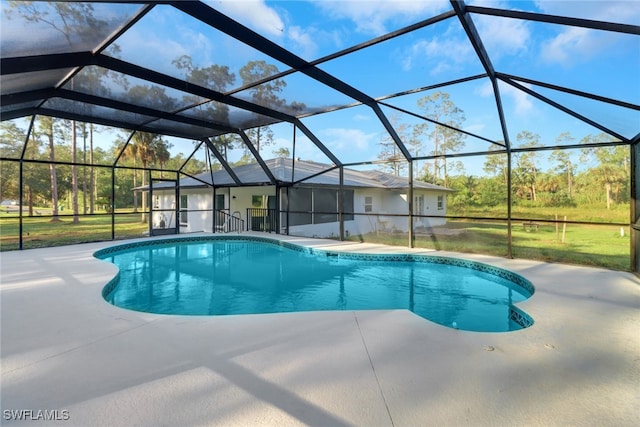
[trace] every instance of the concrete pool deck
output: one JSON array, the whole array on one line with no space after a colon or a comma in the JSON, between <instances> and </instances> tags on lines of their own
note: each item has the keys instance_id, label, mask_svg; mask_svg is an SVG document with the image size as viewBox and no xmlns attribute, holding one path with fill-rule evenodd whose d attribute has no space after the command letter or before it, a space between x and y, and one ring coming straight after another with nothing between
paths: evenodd
<instances>
[{"instance_id":1,"label":"concrete pool deck","mask_svg":"<svg viewBox=\"0 0 640 427\"><path fill-rule=\"evenodd\" d=\"M514 271L530 280L536 288L535 296L518 305L535 319L533 327L511 333L483 333L459 331L432 323L405 310L320 312L212 317L164 316L123 310L106 303L101 296L102 287L116 274L116 266L92 258L95 250L131 241L108 242L2 253L0 295L2 425L127 426L171 426L206 425L239 426L271 425L358 426L563 425L640 426L640 282L633 274L592 268L367 244L267 235L314 247L372 253L405 252L432 254L472 259ZM36 411L53 410L60 421L11 421L18 413L34 419L45 415Z\"/></svg>"}]
</instances>

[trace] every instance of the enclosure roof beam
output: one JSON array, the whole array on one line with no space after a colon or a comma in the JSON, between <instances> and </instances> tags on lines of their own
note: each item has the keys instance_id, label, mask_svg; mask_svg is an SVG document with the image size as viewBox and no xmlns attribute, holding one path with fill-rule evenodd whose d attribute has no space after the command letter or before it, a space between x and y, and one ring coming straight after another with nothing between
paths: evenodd
<instances>
[{"instance_id":1,"label":"enclosure roof beam","mask_svg":"<svg viewBox=\"0 0 640 427\"><path fill-rule=\"evenodd\" d=\"M0 75L5 75L18 74L56 69L72 68L91 64L94 60L94 55L90 52L72 52L67 53L36 55L20 57L0 58Z\"/></svg>"},{"instance_id":2,"label":"enclosure roof beam","mask_svg":"<svg viewBox=\"0 0 640 427\"><path fill-rule=\"evenodd\" d=\"M316 137L314 133L307 128L299 119L296 119L294 123L296 127L300 129L333 163L337 165L342 165L341 161Z\"/></svg>"},{"instance_id":3,"label":"enclosure roof beam","mask_svg":"<svg viewBox=\"0 0 640 427\"><path fill-rule=\"evenodd\" d=\"M209 6L201 2L194 2L172 1L172 5L179 10L213 27L269 56L342 93L367 105L371 106L376 102L371 97L320 69L289 51Z\"/></svg>"},{"instance_id":4,"label":"enclosure roof beam","mask_svg":"<svg viewBox=\"0 0 640 427\"><path fill-rule=\"evenodd\" d=\"M182 165L178 168L178 172L183 173L184 173L183 170L187 164L194 156L199 149L200 149L204 142L203 138L194 148L189 156L183 161Z\"/></svg>"},{"instance_id":5,"label":"enclosure roof beam","mask_svg":"<svg viewBox=\"0 0 640 427\"><path fill-rule=\"evenodd\" d=\"M236 107L280 120L291 122L294 118L293 116L237 98L229 96L213 90L173 77L142 67L114 58L101 55L97 55L95 64L109 69L154 83L208 99L231 105Z\"/></svg>"},{"instance_id":6,"label":"enclosure roof beam","mask_svg":"<svg viewBox=\"0 0 640 427\"><path fill-rule=\"evenodd\" d=\"M497 78L504 80L515 80L566 93L614 105L621 107L640 111L640 105L631 103L586 92L580 91L565 87L551 84L523 77L497 72L496 73Z\"/></svg>"},{"instance_id":7,"label":"enclosure roof beam","mask_svg":"<svg viewBox=\"0 0 640 427\"><path fill-rule=\"evenodd\" d=\"M372 106L375 113L391 137L398 148L402 153L405 158L409 163L413 159L411 154L406 147L397 133L395 129L391 124L386 116L377 103Z\"/></svg>"},{"instance_id":8,"label":"enclosure roof beam","mask_svg":"<svg viewBox=\"0 0 640 427\"><path fill-rule=\"evenodd\" d=\"M127 129L134 131L153 133L158 133L157 129L151 128L145 125L138 125L125 121L94 116L90 116L83 114L45 108L33 108L32 114L36 114L45 116L56 117L63 119L79 121L80 122L91 123L118 128ZM192 134L181 132L173 132L163 131L163 134L169 136L173 136L186 139L199 139ZM5 120L4 113L3 115L3 120Z\"/></svg>"},{"instance_id":9,"label":"enclosure roof beam","mask_svg":"<svg viewBox=\"0 0 640 427\"><path fill-rule=\"evenodd\" d=\"M524 92L568 114L610 135L614 136L622 141L627 141L627 138L608 128L556 102L510 79L503 79L501 80Z\"/></svg>"},{"instance_id":10,"label":"enclosure roof beam","mask_svg":"<svg viewBox=\"0 0 640 427\"><path fill-rule=\"evenodd\" d=\"M242 186L242 182L224 158L219 151L211 141L208 137L203 140L208 148L214 155L221 164L224 169L238 186ZM212 178L212 183L215 187L215 184Z\"/></svg>"},{"instance_id":11,"label":"enclosure roof beam","mask_svg":"<svg viewBox=\"0 0 640 427\"><path fill-rule=\"evenodd\" d=\"M466 8L467 12L501 17L510 18L569 26L622 33L634 35L640 35L640 26L635 25L623 24L571 17L536 13L532 12L513 10L499 9L487 7L468 5Z\"/></svg>"},{"instance_id":12,"label":"enclosure roof beam","mask_svg":"<svg viewBox=\"0 0 640 427\"><path fill-rule=\"evenodd\" d=\"M504 144L470 132L455 127L447 124L436 121L427 117L393 105L382 102L380 104L392 109L394 109L403 113L426 121L442 127L447 128L466 135L486 142L504 147Z\"/></svg>"},{"instance_id":13,"label":"enclosure roof beam","mask_svg":"<svg viewBox=\"0 0 640 427\"><path fill-rule=\"evenodd\" d=\"M260 155L249 138L244 131L240 130L238 134L241 138L265 173L269 179L271 184L275 185L277 182L277 180Z\"/></svg>"},{"instance_id":14,"label":"enclosure roof beam","mask_svg":"<svg viewBox=\"0 0 640 427\"><path fill-rule=\"evenodd\" d=\"M57 89L51 88L47 88L45 89L41 89L23 92L14 93L8 94L4 94L0 96L0 103L3 107L25 103L39 101L43 101L55 95Z\"/></svg>"},{"instance_id":15,"label":"enclosure roof beam","mask_svg":"<svg viewBox=\"0 0 640 427\"><path fill-rule=\"evenodd\" d=\"M237 129L226 125L180 115L171 112L167 112L147 107L140 106L129 103L68 90L66 89L59 89L55 96L67 99L90 104L144 115L154 117L149 123L158 119L165 119L186 124L218 130L226 133L233 132L237 132Z\"/></svg>"},{"instance_id":16,"label":"enclosure roof beam","mask_svg":"<svg viewBox=\"0 0 640 427\"><path fill-rule=\"evenodd\" d=\"M491 81L502 131L507 149L511 147L507 126L497 79L496 72L480 37L473 21L469 15L466 4L461 0L450 0L451 4L459 19L478 57Z\"/></svg>"}]
</instances>

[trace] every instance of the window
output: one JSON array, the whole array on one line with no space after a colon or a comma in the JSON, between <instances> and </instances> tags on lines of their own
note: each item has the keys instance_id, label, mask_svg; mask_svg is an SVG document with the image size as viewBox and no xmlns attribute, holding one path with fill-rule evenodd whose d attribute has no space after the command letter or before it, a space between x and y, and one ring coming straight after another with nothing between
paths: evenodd
<instances>
[{"instance_id":1,"label":"window","mask_svg":"<svg viewBox=\"0 0 640 427\"><path fill-rule=\"evenodd\" d=\"M289 216L289 225L293 226L298 225L312 224L312 217L311 213L312 209L312 190L308 188L297 188L290 188L289 193L289 208L291 212Z\"/></svg>"},{"instance_id":2,"label":"window","mask_svg":"<svg viewBox=\"0 0 640 427\"><path fill-rule=\"evenodd\" d=\"M298 225L338 222L338 190L326 188L313 188L315 189L297 187L289 189L289 207L290 211L289 220L291 226ZM343 204L345 213L343 217L345 221L354 219L354 190L345 190Z\"/></svg>"},{"instance_id":3,"label":"window","mask_svg":"<svg viewBox=\"0 0 640 427\"><path fill-rule=\"evenodd\" d=\"M154 195L153 198L153 208L155 209L159 209L160 205L160 196L158 195Z\"/></svg>"},{"instance_id":4,"label":"window","mask_svg":"<svg viewBox=\"0 0 640 427\"><path fill-rule=\"evenodd\" d=\"M364 212L367 213L373 212L373 200L372 196L365 196L364 205Z\"/></svg>"},{"instance_id":5,"label":"window","mask_svg":"<svg viewBox=\"0 0 640 427\"><path fill-rule=\"evenodd\" d=\"M188 224L188 196L184 195L180 195L180 221L181 225L185 225Z\"/></svg>"},{"instance_id":6,"label":"window","mask_svg":"<svg viewBox=\"0 0 640 427\"><path fill-rule=\"evenodd\" d=\"M415 196L414 201L414 214L417 215L424 215L424 196L422 195L418 195L420 196Z\"/></svg>"},{"instance_id":7,"label":"window","mask_svg":"<svg viewBox=\"0 0 640 427\"><path fill-rule=\"evenodd\" d=\"M337 210L338 205L337 198L337 191L334 189L325 189L317 188L313 190L313 224L337 222Z\"/></svg>"},{"instance_id":8,"label":"window","mask_svg":"<svg viewBox=\"0 0 640 427\"><path fill-rule=\"evenodd\" d=\"M437 209L439 210L443 210L444 208L444 196L442 195L438 195L437 200Z\"/></svg>"},{"instance_id":9,"label":"window","mask_svg":"<svg viewBox=\"0 0 640 427\"><path fill-rule=\"evenodd\" d=\"M252 207L255 208L263 208L263 202L264 196L262 195L253 195L252 198Z\"/></svg>"},{"instance_id":10,"label":"window","mask_svg":"<svg viewBox=\"0 0 640 427\"><path fill-rule=\"evenodd\" d=\"M216 194L215 207L216 210L220 210L225 209L225 195L223 194Z\"/></svg>"},{"instance_id":11,"label":"window","mask_svg":"<svg viewBox=\"0 0 640 427\"><path fill-rule=\"evenodd\" d=\"M343 195L343 205L344 213L343 217L344 221L349 221L354 220L354 214L353 216L354 208L354 190L344 190Z\"/></svg>"}]
</instances>

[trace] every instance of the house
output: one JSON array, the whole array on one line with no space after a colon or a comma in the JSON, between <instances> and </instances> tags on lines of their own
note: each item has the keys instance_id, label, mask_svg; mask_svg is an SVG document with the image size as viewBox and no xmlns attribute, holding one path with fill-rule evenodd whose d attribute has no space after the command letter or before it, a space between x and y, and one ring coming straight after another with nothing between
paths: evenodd
<instances>
[{"instance_id":1,"label":"house","mask_svg":"<svg viewBox=\"0 0 640 427\"><path fill-rule=\"evenodd\" d=\"M340 237L339 205L340 169L332 165L287 158L276 158L264 162L272 175L272 180L258 163L245 164L231 169L234 176L225 170L210 171L179 180L155 180L151 188L152 231L156 234L174 233L177 225L180 233L197 232L228 231L230 222L237 218L242 219L245 230L277 231L284 234L312 237ZM343 172L343 216L345 236L381 232L407 232L409 227L408 212L408 179L375 170L361 171L344 167ZM413 184L413 223L415 228L440 226L446 224L446 195L454 190L417 180ZM142 187L138 191L149 191L149 187ZM244 184L241 188L235 178ZM223 211L214 215L214 211Z\"/></svg>"}]
</instances>

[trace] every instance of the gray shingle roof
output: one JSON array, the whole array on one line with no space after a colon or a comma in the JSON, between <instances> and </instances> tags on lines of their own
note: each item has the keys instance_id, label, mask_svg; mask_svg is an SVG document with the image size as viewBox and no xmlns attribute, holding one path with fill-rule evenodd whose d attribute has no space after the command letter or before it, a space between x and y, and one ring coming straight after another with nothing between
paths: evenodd
<instances>
[{"instance_id":1,"label":"gray shingle roof","mask_svg":"<svg viewBox=\"0 0 640 427\"><path fill-rule=\"evenodd\" d=\"M288 158L276 158L264 161L267 166L276 179L282 183L298 182L302 185L315 186L339 186L339 170L332 165L302 160L295 160ZM406 178L375 170L360 171L344 167L344 186L352 188L367 188L400 189L408 187L408 182ZM180 180L180 188L191 188L206 187L205 183L225 187L234 187L238 186L226 170L218 170L211 172L206 172L196 175L195 179L188 177ZM261 185L270 184L269 180L258 162L234 167L233 171L241 182L245 185ZM438 191L455 191L445 187L421 181L414 180L414 188L426 189ZM168 183L156 183L153 188L166 188L172 185ZM137 188L141 190L146 190L148 186Z\"/></svg>"}]
</instances>

